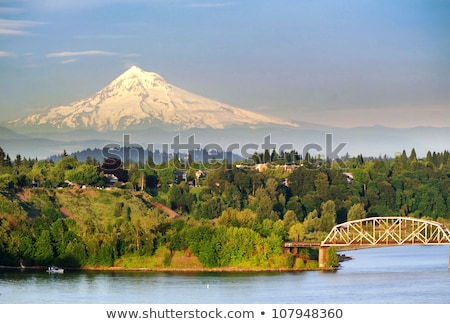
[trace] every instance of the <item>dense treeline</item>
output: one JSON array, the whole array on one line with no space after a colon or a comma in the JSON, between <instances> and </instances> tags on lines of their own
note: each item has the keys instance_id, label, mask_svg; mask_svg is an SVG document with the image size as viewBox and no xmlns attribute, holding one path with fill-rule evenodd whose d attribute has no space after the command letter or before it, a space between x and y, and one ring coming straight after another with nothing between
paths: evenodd
<instances>
[{"instance_id":1,"label":"dense treeline","mask_svg":"<svg viewBox=\"0 0 450 324\"><path fill-rule=\"evenodd\" d=\"M195 255L203 267L231 266L253 268L296 268L316 266L314 250L304 250L300 259L282 251L282 241L321 240L337 223L374 216L401 215L432 219L448 224L450 217L450 165L449 152L429 153L423 158L417 158L415 151L405 152L394 158L383 157L366 159L361 156L333 162L316 160L308 156L303 158L295 152L281 155L267 152L253 155L253 163L238 166L211 160L209 164L175 158L164 163L155 164L151 160L145 165L129 164L127 182L116 184L107 191L108 179L103 171L99 171L100 162L89 158L82 162L65 154L58 162L22 158L19 154L12 160L0 147L0 265L48 265L52 263L73 267L88 266L183 267L177 256ZM150 203L157 201L175 210L183 217L172 220ZM264 163L265 168L257 170L254 163Z\"/></svg>"}]
</instances>

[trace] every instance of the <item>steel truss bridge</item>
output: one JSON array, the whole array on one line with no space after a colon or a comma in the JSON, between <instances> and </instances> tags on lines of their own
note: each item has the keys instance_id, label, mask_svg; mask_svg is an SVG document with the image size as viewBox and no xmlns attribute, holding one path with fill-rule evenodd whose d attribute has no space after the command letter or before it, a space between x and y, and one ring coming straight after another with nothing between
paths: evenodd
<instances>
[{"instance_id":1,"label":"steel truss bridge","mask_svg":"<svg viewBox=\"0 0 450 324\"><path fill-rule=\"evenodd\" d=\"M298 248L313 247L319 248L319 267L325 267L326 263L326 249L329 247L344 247L357 248L378 247L404 245L450 245L450 231L443 224L433 221L408 217L373 217L351 221L334 226L326 237L322 242L285 242L284 248L294 252L298 250ZM449 261L449 270L450 268L450 259Z\"/></svg>"},{"instance_id":2,"label":"steel truss bridge","mask_svg":"<svg viewBox=\"0 0 450 324\"><path fill-rule=\"evenodd\" d=\"M334 226L325 239L321 242L320 246L326 247L361 246L359 247L380 246L405 245L411 244L422 245L433 245L450 244L450 232L443 224L433 221L408 217L374 217L351 221Z\"/></svg>"}]
</instances>

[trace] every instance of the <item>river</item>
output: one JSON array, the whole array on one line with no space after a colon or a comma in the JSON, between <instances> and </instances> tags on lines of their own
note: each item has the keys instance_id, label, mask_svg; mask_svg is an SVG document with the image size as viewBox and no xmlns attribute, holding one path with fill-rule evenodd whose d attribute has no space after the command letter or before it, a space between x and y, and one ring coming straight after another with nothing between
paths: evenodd
<instances>
[{"instance_id":1,"label":"river","mask_svg":"<svg viewBox=\"0 0 450 324\"><path fill-rule=\"evenodd\" d=\"M18 270L0 270L0 304L186 304L366 304L450 304L449 246L401 246L355 250L343 252L348 256L352 256L353 260L342 262L338 271L325 271L230 273L187 273L79 271L67 271L63 274L49 274L44 271Z\"/></svg>"}]
</instances>

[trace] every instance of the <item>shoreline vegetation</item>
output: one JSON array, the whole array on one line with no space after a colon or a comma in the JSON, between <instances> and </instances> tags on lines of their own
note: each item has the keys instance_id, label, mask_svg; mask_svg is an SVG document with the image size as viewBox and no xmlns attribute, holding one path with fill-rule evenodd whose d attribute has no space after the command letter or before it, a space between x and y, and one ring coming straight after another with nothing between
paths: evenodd
<instances>
[{"instance_id":1,"label":"shoreline vegetation","mask_svg":"<svg viewBox=\"0 0 450 324\"><path fill-rule=\"evenodd\" d=\"M155 272L178 272L182 273L189 272L250 272L287 272L310 271L335 271L339 269L340 263L351 260L354 258L345 254L337 253L339 261L339 265L320 268L316 266L298 268L278 267L280 268L268 267L253 267L231 266L207 268L200 265L195 266L179 267L166 267L162 266L144 267L104 266L97 266L67 267L64 269L75 271L132 271ZM0 269L21 270L44 270L48 268L47 266L42 266L38 265L34 266L8 266L0 265ZM189 257L197 262L198 262L197 257ZM351 250L355 250L358 248L354 248Z\"/></svg>"},{"instance_id":2,"label":"shoreline vegetation","mask_svg":"<svg viewBox=\"0 0 450 324\"><path fill-rule=\"evenodd\" d=\"M313 271L335 271L339 269L336 267L312 268L293 269L291 268L252 268L230 267L206 268L136 268L116 267L94 267L68 268L64 268L65 270L74 271L92 271L125 272L160 272L183 273L216 273L231 272L229 273L238 272L242 273L283 272L290 272ZM0 266L0 269L19 270L46 270L48 267L43 266L19 267L15 266Z\"/></svg>"},{"instance_id":3,"label":"shoreline vegetation","mask_svg":"<svg viewBox=\"0 0 450 324\"><path fill-rule=\"evenodd\" d=\"M348 221L387 215L430 219L445 224L450 224L450 152L430 153L419 159L413 149L408 157L405 151L394 158L384 157L373 158L347 157L341 161L323 161L318 157L302 156L297 152L271 152L255 153L251 160L232 164L226 161L200 162L177 157L159 164L149 161L144 165L114 160L115 170L107 169L108 164L91 158L81 161L65 152L58 161L27 159L19 155L13 159L0 148L0 265L29 269L33 267L55 265L67 269L115 271L228 272L336 270L345 258L339 258L336 249L327 249L327 265L319 268L318 249L313 247L300 248L294 252L283 250L284 242L321 242L335 225Z\"/></svg>"},{"instance_id":4,"label":"shoreline vegetation","mask_svg":"<svg viewBox=\"0 0 450 324\"><path fill-rule=\"evenodd\" d=\"M344 254L337 253L340 265L318 268L316 263L312 263L312 266L303 266L302 268L284 267L254 267L236 266L214 267L208 268L201 265L201 264L195 256L185 257L179 257L182 261L175 261L175 266L167 267L157 264L153 266L146 267L134 266L133 267L116 265L110 266L93 266L71 267L65 267L65 270L74 271L103 271L118 272L125 271L148 272L160 272L183 273L200 273L239 272L243 273L266 272L289 272L312 271L335 271L339 269L341 263L347 261L354 259L353 258ZM0 265L0 269L19 270L23 271L28 270L44 270L48 268L47 266L36 265L34 266L8 266ZM182 263L186 263L187 259L189 264L188 266L183 266ZM122 260L119 260L119 265Z\"/></svg>"}]
</instances>

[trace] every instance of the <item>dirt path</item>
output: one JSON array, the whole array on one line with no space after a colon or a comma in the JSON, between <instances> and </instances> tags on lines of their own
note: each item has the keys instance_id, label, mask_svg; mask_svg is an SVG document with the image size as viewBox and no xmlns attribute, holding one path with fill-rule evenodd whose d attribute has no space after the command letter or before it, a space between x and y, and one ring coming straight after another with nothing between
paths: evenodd
<instances>
[{"instance_id":1,"label":"dirt path","mask_svg":"<svg viewBox=\"0 0 450 324\"><path fill-rule=\"evenodd\" d=\"M67 218L74 218L72 213L65 207L60 207L59 210L64 217Z\"/></svg>"},{"instance_id":2,"label":"dirt path","mask_svg":"<svg viewBox=\"0 0 450 324\"><path fill-rule=\"evenodd\" d=\"M154 202L150 201L149 203L156 208L162 211L168 215L169 217L174 219L182 217L182 216L173 210L159 202Z\"/></svg>"},{"instance_id":3,"label":"dirt path","mask_svg":"<svg viewBox=\"0 0 450 324\"><path fill-rule=\"evenodd\" d=\"M182 217L183 216L179 214L175 211L161 203L157 202L151 200L152 196L145 192L138 192L134 193L134 195L139 197L145 202L160 210L169 216L170 218L175 219Z\"/></svg>"}]
</instances>

